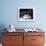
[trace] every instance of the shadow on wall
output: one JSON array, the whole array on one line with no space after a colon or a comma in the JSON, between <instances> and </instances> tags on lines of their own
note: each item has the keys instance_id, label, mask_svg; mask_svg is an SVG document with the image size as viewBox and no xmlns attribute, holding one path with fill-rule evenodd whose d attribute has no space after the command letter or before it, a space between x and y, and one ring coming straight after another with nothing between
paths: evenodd
<instances>
[{"instance_id":1,"label":"shadow on wall","mask_svg":"<svg viewBox=\"0 0 46 46\"><path fill-rule=\"evenodd\" d=\"M4 31L4 28L6 28L4 24L0 24L0 43L2 43L2 38L3 34L1 34L7 30L5 29Z\"/></svg>"}]
</instances>

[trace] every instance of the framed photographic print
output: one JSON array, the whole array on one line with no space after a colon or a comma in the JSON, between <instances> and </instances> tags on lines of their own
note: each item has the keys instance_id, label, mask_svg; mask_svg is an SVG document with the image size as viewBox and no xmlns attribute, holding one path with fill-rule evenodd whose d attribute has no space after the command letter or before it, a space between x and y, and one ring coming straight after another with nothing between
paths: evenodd
<instances>
[{"instance_id":1,"label":"framed photographic print","mask_svg":"<svg viewBox=\"0 0 46 46\"><path fill-rule=\"evenodd\" d=\"M35 8L27 7L19 7L18 10L18 21L34 21L35 19Z\"/></svg>"}]
</instances>

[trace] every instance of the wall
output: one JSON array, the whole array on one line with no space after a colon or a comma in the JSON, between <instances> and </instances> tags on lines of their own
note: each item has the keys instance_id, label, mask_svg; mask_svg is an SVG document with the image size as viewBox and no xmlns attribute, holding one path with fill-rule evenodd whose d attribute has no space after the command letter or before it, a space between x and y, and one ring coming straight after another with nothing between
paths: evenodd
<instances>
[{"instance_id":1,"label":"wall","mask_svg":"<svg viewBox=\"0 0 46 46\"><path fill-rule=\"evenodd\" d=\"M3 28L6 27L10 24L12 24L17 28L23 29L24 28L35 28L39 27L43 29L44 29L45 33L46 31L46 0L0 0L0 30L1 32ZM20 7L31 7L35 8L35 12L36 10L35 15L35 19L36 17L35 21L31 22L18 22L17 19L17 8L19 8Z\"/></svg>"},{"instance_id":2,"label":"wall","mask_svg":"<svg viewBox=\"0 0 46 46\"><path fill-rule=\"evenodd\" d=\"M46 20L45 22L46 18L46 7L45 3L46 5L46 0L0 0L1 7L0 5L1 9L0 20L0 25L6 26L10 24L12 24L17 28L30 28L28 27L32 28L36 28L39 27L46 28ZM17 19L17 8L19 8L20 7L31 7L35 8L35 19L36 17L35 21L31 22L18 22Z\"/></svg>"}]
</instances>

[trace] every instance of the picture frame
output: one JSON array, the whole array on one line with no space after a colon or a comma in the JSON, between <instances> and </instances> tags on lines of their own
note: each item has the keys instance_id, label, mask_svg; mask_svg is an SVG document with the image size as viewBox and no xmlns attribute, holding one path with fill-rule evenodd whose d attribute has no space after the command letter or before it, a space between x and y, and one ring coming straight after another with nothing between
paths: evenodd
<instances>
[{"instance_id":1,"label":"picture frame","mask_svg":"<svg viewBox=\"0 0 46 46\"><path fill-rule=\"evenodd\" d=\"M18 10L18 21L34 21L35 19L35 8L29 7L19 7Z\"/></svg>"}]
</instances>

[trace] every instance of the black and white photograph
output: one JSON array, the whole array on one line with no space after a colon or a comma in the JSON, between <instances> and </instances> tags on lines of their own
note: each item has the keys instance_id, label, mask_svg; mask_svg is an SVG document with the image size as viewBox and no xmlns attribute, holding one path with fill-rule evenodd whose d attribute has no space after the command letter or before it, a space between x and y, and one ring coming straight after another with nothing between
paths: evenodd
<instances>
[{"instance_id":1,"label":"black and white photograph","mask_svg":"<svg viewBox=\"0 0 46 46\"><path fill-rule=\"evenodd\" d=\"M35 13L33 8L19 8L18 11L18 20L21 21L34 21Z\"/></svg>"}]
</instances>

